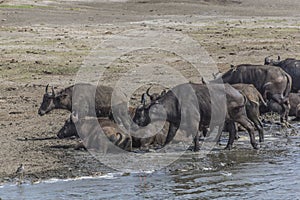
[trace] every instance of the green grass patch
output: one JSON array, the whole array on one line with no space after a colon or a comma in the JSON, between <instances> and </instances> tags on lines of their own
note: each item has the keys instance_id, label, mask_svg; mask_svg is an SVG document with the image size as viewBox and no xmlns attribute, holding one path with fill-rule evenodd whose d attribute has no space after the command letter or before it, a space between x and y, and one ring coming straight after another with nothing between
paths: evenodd
<instances>
[{"instance_id":1,"label":"green grass patch","mask_svg":"<svg viewBox=\"0 0 300 200\"><path fill-rule=\"evenodd\" d=\"M0 5L0 8L5 8L20 9L30 9L40 7L42 6L27 5L2 5L4 4Z\"/></svg>"}]
</instances>

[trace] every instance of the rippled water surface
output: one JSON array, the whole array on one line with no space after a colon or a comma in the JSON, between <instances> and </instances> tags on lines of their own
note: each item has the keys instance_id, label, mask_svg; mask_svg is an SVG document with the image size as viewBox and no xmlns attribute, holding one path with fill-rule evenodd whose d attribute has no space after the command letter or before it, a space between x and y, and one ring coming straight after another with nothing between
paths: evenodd
<instances>
[{"instance_id":1,"label":"rippled water surface","mask_svg":"<svg viewBox=\"0 0 300 200\"><path fill-rule=\"evenodd\" d=\"M266 140L258 151L252 150L246 135L242 136L240 140L235 143L236 148L231 151L222 150L223 147L218 147L214 150L207 157L198 159L197 154L191 153L187 153L183 157L167 168L155 172L122 174L123 173L112 173L97 177L81 177L80 179L64 180L58 180L52 179L36 184L23 184L19 186L13 184L0 186L0 198L5 199L300 199L300 136L276 136L276 133L270 133L266 135Z\"/></svg>"}]
</instances>

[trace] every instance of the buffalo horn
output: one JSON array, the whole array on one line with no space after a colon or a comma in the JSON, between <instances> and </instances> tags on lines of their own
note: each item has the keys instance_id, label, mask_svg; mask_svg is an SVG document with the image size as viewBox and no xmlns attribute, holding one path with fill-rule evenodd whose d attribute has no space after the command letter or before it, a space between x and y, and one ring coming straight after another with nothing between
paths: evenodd
<instances>
[{"instance_id":1,"label":"buffalo horn","mask_svg":"<svg viewBox=\"0 0 300 200\"><path fill-rule=\"evenodd\" d=\"M150 86L146 91L147 96L149 96L150 98L151 94L150 96L149 92L152 86Z\"/></svg>"},{"instance_id":2,"label":"buffalo horn","mask_svg":"<svg viewBox=\"0 0 300 200\"><path fill-rule=\"evenodd\" d=\"M53 86L51 87L52 91L52 96L55 96L54 87Z\"/></svg>"},{"instance_id":3,"label":"buffalo horn","mask_svg":"<svg viewBox=\"0 0 300 200\"><path fill-rule=\"evenodd\" d=\"M141 98L141 102L143 105L143 107L146 103L146 98L147 98L145 93L143 93Z\"/></svg>"},{"instance_id":4,"label":"buffalo horn","mask_svg":"<svg viewBox=\"0 0 300 200\"><path fill-rule=\"evenodd\" d=\"M48 93L48 89L49 85L48 83L45 89L45 93L47 94Z\"/></svg>"}]
</instances>

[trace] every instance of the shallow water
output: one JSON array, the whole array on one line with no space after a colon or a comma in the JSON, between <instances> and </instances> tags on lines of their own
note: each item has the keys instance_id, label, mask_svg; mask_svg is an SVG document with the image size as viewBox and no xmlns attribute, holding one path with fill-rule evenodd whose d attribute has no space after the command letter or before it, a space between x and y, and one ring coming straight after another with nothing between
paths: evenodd
<instances>
[{"instance_id":1,"label":"shallow water","mask_svg":"<svg viewBox=\"0 0 300 200\"><path fill-rule=\"evenodd\" d=\"M35 184L26 183L19 186L15 184L9 184L0 186L0 198L5 199L229 199L300 199L300 137L298 133L296 136L286 136L275 131L267 133L265 141L261 146L260 151L252 150L248 140L247 135L242 135L240 140L235 143L236 148L230 151L222 150L223 146L217 148L204 158L198 158L196 153L187 153L169 167L155 172L122 174L123 173L112 173L97 177L83 177L76 179L63 180L53 179L48 180Z\"/></svg>"}]
</instances>

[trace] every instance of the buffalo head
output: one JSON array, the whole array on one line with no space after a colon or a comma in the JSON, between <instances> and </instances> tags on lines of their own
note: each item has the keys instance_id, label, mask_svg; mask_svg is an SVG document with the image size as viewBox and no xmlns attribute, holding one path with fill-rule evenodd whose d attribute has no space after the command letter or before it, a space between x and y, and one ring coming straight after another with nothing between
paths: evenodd
<instances>
[{"instance_id":1,"label":"buffalo head","mask_svg":"<svg viewBox=\"0 0 300 200\"><path fill-rule=\"evenodd\" d=\"M38 111L38 114L41 116L49 112L53 109L55 108L54 102L55 96L55 94L53 86L51 87L52 91L52 93L49 93L48 90L49 84L46 86L45 93L43 96L43 100L40 107Z\"/></svg>"},{"instance_id":2,"label":"buffalo head","mask_svg":"<svg viewBox=\"0 0 300 200\"><path fill-rule=\"evenodd\" d=\"M43 100L39 109L38 112L39 115L42 116L46 114L54 109L58 108L70 110L72 109L72 100L71 102L72 95L63 90L57 94L55 94L53 86L51 87L52 91L50 94L48 91L49 83L46 87L44 97L43 95Z\"/></svg>"},{"instance_id":3,"label":"buffalo head","mask_svg":"<svg viewBox=\"0 0 300 200\"><path fill-rule=\"evenodd\" d=\"M64 125L59 131L57 135L58 138L63 139L61 138L66 138L74 136L78 137L78 136L75 124L74 123L72 120L72 116L67 120L66 120Z\"/></svg>"},{"instance_id":4,"label":"buffalo head","mask_svg":"<svg viewBox=\"0 0 300 200\"><path fill-rule=\"evenodd\" d=\"M133 119L134 123L135 123L140 126L147 126L151 121L151 120L149 116L149 110L148 106L145 105L145 104L141 104L143 105L138 106L135 111L135 113Z\"/></svg>"},{"instance_id":5,"label":"buffalo head","mask_svg":"<svg viewBox=\"0 0 300 200\"><path fill-rule=\"evenodd\" d=\"M166 118L166 113L162 105L157 101L154 101L149 104L145 105L144 104L137 107L133 118L133 122L140 126L146 126L152 122L152 121L165 120Z\"/></svg>"},{"instance_id":6,"label":"buffalo head","mask_svg":"<svg viewBox=\"0 0 300 200\"><path fill-rule=\"evenodd\" d=\"M277 61L275 61L272 59L269 58L273 55L269 56L267 56L264 61L264 65L277 65L280 61L281 57L280 59L280 56L278 56Z\"/></svg>"},{"instance_id":7,"label":"buffalo head","mask_svg":"<svg viewBox=\"0 0 300 200\"><path fill-rule=\"evenodd\" d=\"M150 94L149 92L152 86L150 86L146 91L147 96L149 96L151 102L154 101L155 101L161 97L162 96L166 94L166 90L164 90L159 94L160 93L156 93Z\"/></svg>"}]
</instances>

